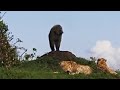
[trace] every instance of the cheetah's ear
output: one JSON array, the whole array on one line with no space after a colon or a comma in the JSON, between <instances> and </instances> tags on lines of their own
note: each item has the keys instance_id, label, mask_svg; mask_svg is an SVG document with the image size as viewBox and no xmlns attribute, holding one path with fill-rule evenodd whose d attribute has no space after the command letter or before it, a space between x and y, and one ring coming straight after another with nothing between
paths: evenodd
<instances>
[{"instance_id":1,"label":"cheetah's ear","mask_svg":"<svg viewBox=\"0 0 120 90\"><path fill-rule=\"evenodd\" d=\"M100 59L99 57L98 61L102 60Z\"/></svg>"},{"instance_id":2,"label":"cheetah's ear","mask_svg":"<svg viewBox=\"0 0 120 90\"><path fill-rule=\"evenodd\" d=\"M107 61L105 58L105 63Z\"/></svg>"},{"instance_id":3,"label":"cheetah's ear","mask_svg":"<svg viewBox=\"0 0 120 90\"><path fill-rule=\"evenodd\" d=\"M103 58L102 58L106 63L107 60Z\"/></svg>"}]
</instances>

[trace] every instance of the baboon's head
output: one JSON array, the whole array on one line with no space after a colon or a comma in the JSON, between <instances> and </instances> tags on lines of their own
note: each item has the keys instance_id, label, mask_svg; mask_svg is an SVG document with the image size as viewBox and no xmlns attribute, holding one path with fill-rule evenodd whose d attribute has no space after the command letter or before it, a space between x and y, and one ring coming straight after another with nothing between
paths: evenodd
<instances>
[{"instance_id":1,"label":"baboon's head","mask_svg":"<svg viewBox=\"0 0 120 90\"><path fill-rule=\"evenodd\" d=\"M57 35L62 35L63 34L63 30L61 25L54 25L52 29L54 29L54 33Z\"/></svg>"}]
</instances>

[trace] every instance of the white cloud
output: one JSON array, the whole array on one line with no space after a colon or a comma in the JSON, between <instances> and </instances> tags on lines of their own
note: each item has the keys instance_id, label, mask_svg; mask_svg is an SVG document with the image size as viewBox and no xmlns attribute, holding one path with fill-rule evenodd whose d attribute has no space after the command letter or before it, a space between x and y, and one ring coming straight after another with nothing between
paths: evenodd
<instances>
[{"instance_id":1,"label":"white cloud","mask_svg":"<svg viewBox=\"0 0 120 90\"><path fill-rule=\"evenodd\" d=\"M112 46L111 42L107 40L100 40L102 41L97 41L95 46L91 49L91 55L94 57L99 58L103 57L103 58L107 59L107 63L109 67L114 68L112 69L116 70L120 69L120 48L116 48Z\"/></svg>"}]
</instances>

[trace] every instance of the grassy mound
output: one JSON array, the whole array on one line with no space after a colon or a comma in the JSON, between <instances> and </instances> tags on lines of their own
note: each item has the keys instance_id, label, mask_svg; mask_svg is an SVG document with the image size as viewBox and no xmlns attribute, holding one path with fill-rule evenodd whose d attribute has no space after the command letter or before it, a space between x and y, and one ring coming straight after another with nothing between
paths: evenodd
<instances>
[{"instance_id":1,"label":"grassy mound","mask_svg":"<svg viewBox=\"0 0 120 90\"><path fill-rule=\"evenodd\" d=\"M113 75L112 75L108 73L105 73L97 69L95 62L93 61L86 60L85 58L76 57L75 55L70 52L66 51L62 51L60 52L50 52L46 54L43 55L35 60L31 61L27 61L23 62L17 66L14 67L9 70L5 70L7 69L1 67L0 70L0 78L3 79L120 79L119 75L120 75L119 71L117 76ZM60 68L60 67L58 63L62 60L72 60L77 62L77 63L91 66L93 69L93 73L90 75L79 74L77 75L70 75L66 73ZM53 73L56 72L58 73Z\"/></svg>"}]
</instances>

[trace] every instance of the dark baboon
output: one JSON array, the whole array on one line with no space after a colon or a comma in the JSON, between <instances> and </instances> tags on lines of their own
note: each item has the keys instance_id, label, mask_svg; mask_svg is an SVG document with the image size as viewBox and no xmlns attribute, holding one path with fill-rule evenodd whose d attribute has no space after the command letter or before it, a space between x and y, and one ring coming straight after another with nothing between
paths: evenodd
<instances>
[{"instance_id":1,"label":"dark baboon","mask_svg":"<svg viewBox=\"0 0 120 90\"><path fill-rule=\"evenodd\" d=\"M61 40L63 32L61 25L54 25L51 29L49 35L49 42L51 50L51 51L55 51L54 46L56 47L56 51L59 51Z\"/></svg>"}]
</instances>

